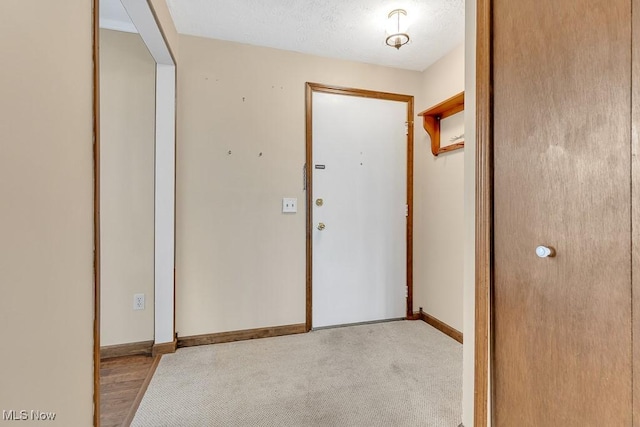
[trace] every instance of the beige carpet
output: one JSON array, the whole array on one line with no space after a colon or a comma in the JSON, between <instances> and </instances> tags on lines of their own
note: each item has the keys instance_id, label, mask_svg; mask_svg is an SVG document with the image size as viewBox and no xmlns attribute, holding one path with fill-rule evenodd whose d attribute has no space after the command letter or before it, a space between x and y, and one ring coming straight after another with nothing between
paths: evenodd
<instances>
[{"instance_id":1,"label":"beige carpet","mask_svg":"<svg viewBox=\"0 0 640 427\"><path fill-rule=\"evenodd\" d=\"M457 427L461 421L462 377L462 345L420 321L397 321L320 330L306 334L179 349L175 354L163 356L135 417L132 426L372 426L416 426Z\"/></svg>"}]
</instances>

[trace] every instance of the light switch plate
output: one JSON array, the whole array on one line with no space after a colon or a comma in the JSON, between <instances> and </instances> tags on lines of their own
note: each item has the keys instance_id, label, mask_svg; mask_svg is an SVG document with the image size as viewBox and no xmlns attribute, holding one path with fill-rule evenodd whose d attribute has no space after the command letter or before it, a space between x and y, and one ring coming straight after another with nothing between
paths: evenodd
<instances>
[{"instance_id":1,"label":"light switch plate","mask_svg":"<svg viewBox=\"0 0 640 427\"><path fill-rule=\"evenodd\" d=\"M134 294L133 309L136 310L144 310L145 308L145 295L143 294Z\"/></svg>"},{"instance_id":2,"label":"light switch plate","mask_svg":"<svg viewBox=\"0 0 640 427\"><path fill-rule=\"evenodd\" d=\"M295 198L283 198L282 201L282 212L285 213L296 213L297 211L297 199Z\"/></svg>"}]
</instances>

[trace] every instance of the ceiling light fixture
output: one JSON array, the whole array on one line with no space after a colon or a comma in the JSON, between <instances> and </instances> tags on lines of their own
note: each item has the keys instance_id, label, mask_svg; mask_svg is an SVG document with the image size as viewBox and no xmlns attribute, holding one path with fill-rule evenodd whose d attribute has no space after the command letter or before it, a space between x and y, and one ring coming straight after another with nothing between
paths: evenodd
<instances>
[{"instance_id":1,"label":"ceiling light fixture","mask_svg":"<svg viewBox=\"0 0 640 427\"><path fill-rule=\"evenodd\" d=\"M398 49L409 42L409 36L406 32L408 28L407 12L403 9L395 9L388 14L387 29L386 29L388 36L385 41L387 45Z\"/></svg>"}]
</instances>

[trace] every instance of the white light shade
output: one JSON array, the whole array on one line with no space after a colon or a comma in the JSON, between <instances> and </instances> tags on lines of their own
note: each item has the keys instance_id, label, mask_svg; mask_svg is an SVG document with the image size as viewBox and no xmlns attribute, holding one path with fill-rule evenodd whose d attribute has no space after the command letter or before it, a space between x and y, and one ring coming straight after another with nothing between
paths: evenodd
<instances>
[{"instance_id":1,"label":"white light shade","mask_svg":"<svg viewBox=\"0 0 640 427\"><path fill-rule=\"evenodd\" d=\"M406 11L402 9L394 9L388 15L387 26L386 31L388 36L385 41L387 45L398 49L402 46L408 43L410 39L409 36L406 32L408 27L408 20Z\"/></svg>"},{"instance_id":2,"label":"white light shade","mask_svg":"<svg viewBox=\"0 0 640 427\"><path fill-rule=\"evenodd\" d=\"M402 9L395 9L389 13L386 25L386 31L387 35L391 35L401 33L406 33L408 26L407 12Z\"/></svg>"}]
</instances>

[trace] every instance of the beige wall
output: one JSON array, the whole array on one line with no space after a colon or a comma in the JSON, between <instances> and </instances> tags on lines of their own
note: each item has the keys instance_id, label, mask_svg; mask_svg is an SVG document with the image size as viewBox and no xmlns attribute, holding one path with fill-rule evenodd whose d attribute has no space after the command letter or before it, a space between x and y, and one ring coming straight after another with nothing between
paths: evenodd
<instances>
[{"instance_id":1,"label":"beige wall","mask_svg":"<svg viewBox=\"0 0 640 427\"><path fill-rule=\"evenodd\" d=\"M177 221L177 332L182 336L305 322L305 213L302 169L305 161L305 81L417 95L416 106L422 106L422 73L330 59L271 49L181 35L178 81ZM283 215L280 210L282 197L298 197L299 211L296 215ZM416 136L424 131L416 128Z\"/></svg>"},{"instance_id":2,"label":"beige wall","mask_svg":"<svg viewBox=\"0 0 640 427\"><path fill-rule=\"evenodd\" d=\"M415 164L415 194L414 257L414 309L422 306L424 311L459 331L463 331L463 268L464 234L463 220L464 162L466 148L434 157L430 150L431 140L423 128L416 141ZM424 71L424 104L419 106L418 111L431 107L463 91L465 87L465 52L463 44ZM448 135L459 135L464 132L464 112L442 121L442 145L450 144ZM457 132L451 132L453 126Z\"/></svg>"},{"instance_id":3,"label":"beige wall","mask_svg":"<svg viewBox=\"0 0 640 427\"><path fill-rule=\"evenodd\" d=\"M47 425L72 426L88 426L92 424L93 402L93 202L92 137L92 2L84 0L60 0L53 2L34 0L3 0L0 4L0 54L2 61L0 84L0 269L0 336L2 340L2 354L0 358L0 410L40 410L57 412L56 421ZM20 425L41 425L43 422L24 422Z\"/></svg>"},{"instance_id":4,"label":"beige wall","mask_svg":"<svg viewBox=\"0 0 640 427\"><path fill-rule=\"evenodd\" d=\"M101 191L101 346L154 340L154 187L155 91L155 63L139 35L109 30L100 30L100 85ZM136 292L145 294L146 305L144 310L133 311L133 296Z\"/></svg>"}]
</instances>

